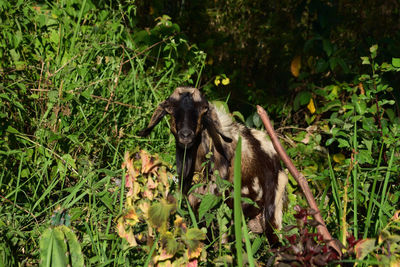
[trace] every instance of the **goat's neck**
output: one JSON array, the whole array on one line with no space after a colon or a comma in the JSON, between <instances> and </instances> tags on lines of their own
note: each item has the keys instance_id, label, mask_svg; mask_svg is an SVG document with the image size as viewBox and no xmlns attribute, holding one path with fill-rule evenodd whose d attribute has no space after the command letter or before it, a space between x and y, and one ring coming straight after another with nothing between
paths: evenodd
<instances>
[{"instance_id":1,"label":"goat's neck","mask_svg":"<svg viewBox=\"0 0 400 267\"><path fill-rule=\"evenodd\" d=\"M180 188L182 185L182 192L186 195L191 186L194 172L197 153L199 146L201 142L201 138L198 138L193 145L189 148L182 148L180 145L176 144L176 157L177 171L179 178L180 183L179 186Z\"/></svg>"}]
</instances>

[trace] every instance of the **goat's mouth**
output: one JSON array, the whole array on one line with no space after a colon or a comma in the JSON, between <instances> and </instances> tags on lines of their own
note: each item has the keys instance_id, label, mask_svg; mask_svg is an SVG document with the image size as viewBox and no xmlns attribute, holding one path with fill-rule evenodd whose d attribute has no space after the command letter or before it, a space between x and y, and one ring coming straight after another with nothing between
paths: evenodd
<instances>
[{"instance_id":1,"label":"goat's mouth","mask_svg":"<svg viewBox=\"0 0 400 267\"><path fill-rule=\"evenodd\" d=\"M183 148L189 148L193 145L194 141L194 140L190 138L191 139L179 138L179 143L178 141L179 146L181 146Z\"/></svg>"}]
</instances>

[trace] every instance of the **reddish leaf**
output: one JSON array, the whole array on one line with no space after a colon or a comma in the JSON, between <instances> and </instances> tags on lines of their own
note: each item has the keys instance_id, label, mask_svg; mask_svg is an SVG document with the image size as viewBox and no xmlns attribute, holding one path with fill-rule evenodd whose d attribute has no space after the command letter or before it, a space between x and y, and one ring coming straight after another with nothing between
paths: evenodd
<instances>
[{"instance_id":1,"label":"reddish leaf","mask_svg":"<svg viewBox=\"0 0 400 267\"><path fill-rule=\"evenodd\" d=\"M198 261L199 260L195 259L191 261L185 266L188 267L197 267L198 265Z\"/></svg>"}]
</instances>

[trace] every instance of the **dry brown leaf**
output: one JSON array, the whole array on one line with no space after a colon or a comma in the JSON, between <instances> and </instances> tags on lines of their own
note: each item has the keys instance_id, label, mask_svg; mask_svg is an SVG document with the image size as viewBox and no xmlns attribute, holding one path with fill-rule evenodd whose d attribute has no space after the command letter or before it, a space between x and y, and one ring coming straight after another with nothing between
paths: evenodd
<instances>
[{"instance_id":1,"label":"dry brown leaf","mask_svg":"<svg viewBox=\"0 0 400 267\"><path fill-rule=\"evenodd\" d=\"M291 63L291 72L294 77L298 77L300 72L301 66L301 55L300 57L299 55L294 57Z\"/></svg>"}]
</instances>

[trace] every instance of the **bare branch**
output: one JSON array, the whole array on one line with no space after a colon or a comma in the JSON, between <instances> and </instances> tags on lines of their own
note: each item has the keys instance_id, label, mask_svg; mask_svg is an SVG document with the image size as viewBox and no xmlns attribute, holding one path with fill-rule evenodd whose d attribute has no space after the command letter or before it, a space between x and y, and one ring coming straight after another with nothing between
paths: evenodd
<instances>
[{"instance_id":1,"label":"bare branch","mask_svg":"<svg viewBox=\"0 0 400 267\"><path fill-rule=\"evenodd\" d=\"M314 218L318 223L317 229L329 246L336 250L340 256L343 255L336 240L334 240L329 232L321 215L317 204L313 196L309 187L306 179L296 168L284 149L280 143L267 114L265 110L261 106L257 105L257 111L270 137L275 149L284 163L287 167L289 171L296 180L300 186L304 194L311 209L315 210Z\"/></svg>"}]
</instances>

